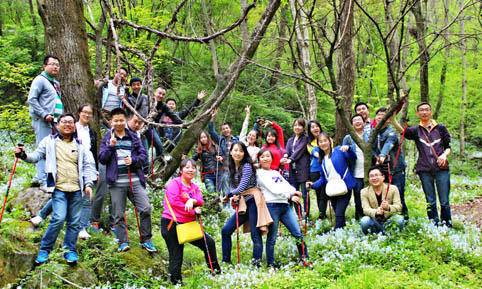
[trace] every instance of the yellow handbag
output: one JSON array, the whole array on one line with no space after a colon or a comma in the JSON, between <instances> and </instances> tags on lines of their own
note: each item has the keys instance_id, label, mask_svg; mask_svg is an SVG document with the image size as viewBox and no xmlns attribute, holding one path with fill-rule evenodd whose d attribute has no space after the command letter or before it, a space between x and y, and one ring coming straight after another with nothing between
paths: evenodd
<instances>
[{"instance_id":1,"label":"yellow handbag","mask_svg":"<svg viewBox=\"0 0 482 289\"><path fill-rule=\"evenodd\" d=\"M165 194L165 200L170 212L174 222L176 223L176 231L178 239L179 244L187 243L198 240L203 238L203 232L200 225L197 221L193 221L186 223L179 224L170 204L169 200Z\"/></svg>"}]
</instances>

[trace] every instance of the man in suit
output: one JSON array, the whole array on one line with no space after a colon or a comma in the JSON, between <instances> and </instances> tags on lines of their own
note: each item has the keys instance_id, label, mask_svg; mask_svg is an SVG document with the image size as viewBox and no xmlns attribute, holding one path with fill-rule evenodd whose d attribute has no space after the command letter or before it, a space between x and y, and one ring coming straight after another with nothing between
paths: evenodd
<instances>
[{"instance_id":1,"label":"man in suit","mask_svg":"<svg viewBox=\"0 0 482 289\"><path fill-rule=\"evenodd\" d=\"M372 167L369 171L369 186L361 190L361 197L363 212L365 215L360 221L361 228L364 234L371 233L377 233L384 232L387 226L391 223L395 223L398 228L403 229L405 223L403 217L399 214L402 210L402 206L398 189L395 185L390 185L387 191L388 185L384 183L385 177L379 167Z\"/></svg>"}]
</instances>

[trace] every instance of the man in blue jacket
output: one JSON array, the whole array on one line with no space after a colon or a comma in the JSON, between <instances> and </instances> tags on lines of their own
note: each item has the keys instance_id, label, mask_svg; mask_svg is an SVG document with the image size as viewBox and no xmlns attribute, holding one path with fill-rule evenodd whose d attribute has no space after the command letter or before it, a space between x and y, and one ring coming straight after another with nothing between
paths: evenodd
<instances>
[{"instance_id":1,"label":"man in blue jacket","mask_svg":"<svg viewBox=\"0 0 482 289\"><path fill-rule=\"evenodd\" d=\"M75 128L75 120L73 114L62 114L58 120L58 134L45 137L33 153L26 154L22 147L16 148L15 155L26 162L35 163L41 160L45 160L45 165L47 177L46 182L48 189L53 191L52 196L52 203L53 211L51 220L41 241L39 253L35 261L36 265L40 265L48 261L49 254L53 249L57 238L66 220L67 226L63 246L66 250L64 257L69 265L77 264L78 257L76 249L78 234L81 229L80 221L83 195L91 196L93 184L97 177L94 159L92 153L87 149L76 139Z\"/></svg>"}]
</instances>

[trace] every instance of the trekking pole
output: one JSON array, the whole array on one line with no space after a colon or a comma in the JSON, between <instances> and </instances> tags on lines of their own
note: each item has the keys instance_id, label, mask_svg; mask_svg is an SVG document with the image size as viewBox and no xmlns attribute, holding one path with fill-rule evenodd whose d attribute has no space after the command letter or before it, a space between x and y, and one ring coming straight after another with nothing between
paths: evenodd
<instances>
[{"instance_id":1,"label":"trekking pole","mask_svg":"<svg viewBox=\"0 0 482 289\"><path fill-rule=\"evenodd\" d=\"M309 200L309 189L307 189L306 194L306 200L305 218L304 231L304 235L308 234L307 233L307 227L309 216L310 207Z\"/></svg>"},{"instance_id":2,"label":"trekking pole","mask_svg":"<svg viewBox=\"0 0 482 289\"><path fill-rule=\"evenodd\" d=\"M208 256L208 260L210 268L212 274L215 274L211 258L209 250L207 243L207 239L205 233L202 221L201 216L200 214L196 215L196 216L198 219L203 236L205 245L206 252Z\"/></svg>"},{"instance_id":3,"label":"trekking pole","mask_svg":"<svg viewBox=\"0 0 482 289\"><path fill-rule=\"evenodd\" d=\"M305 267L309 266L308 265L306 261L305 250L304 244L304 240L302 240L301 243L302 254L302 258L303 266ZM302 219L301 210L301 204L298 203L297 205L298 217L300 224Z\"/></svg>"},{"instance_id":4,"label":"trekking pole","mask_svg":"<svg viewBox=\"0 0 482 289\"><path fill-rule=\"evenodd\" d=\"M137 208L135 202L134 204L134 208L136 219L137 227L140 239L141 239L141 235L139 219ZM128 167L128 173L130 189L132 194L134 195L132 179L131 170L130 172L130 167ZM126 221L127 223L127 218Z\"/></svg>"},{"instance_id":5,"label":"trekking pole","mask_svg":"<svg viewBox=\"0 0 482 289\"><path fill-rule=\"evenodd\" d=\"M2 208L0 214L0 223L1 223L6 205L6 204L11 186L13 177L15 173L17 164L18 162L18 157L15 157L14 163L10 173L9 180L7 187L6 192L3 203Z\"/></svg>"},{"instance_id":6,"label":"trekking pole","mask_svg":"<svg viewBox=\"0 0 482 289\"><path fill-rule=\"evenodd\" d=\"M236 236L237 246L236 244L237 250L237 263L239 266L240 262L240 249L239 232L239 204L240 203L236 204L235 214L236 218Z\"/></svg>"},{"instance_id":7,"label":"trekking pole","mask_svg":"<svg viewBox=\"0 0 482 289\"><path fill-rule=\"evenodd\" d=\"M151 178L154 179L154 131L155 127L151 127L151 159Z\"/></svg>"}]
</instances>

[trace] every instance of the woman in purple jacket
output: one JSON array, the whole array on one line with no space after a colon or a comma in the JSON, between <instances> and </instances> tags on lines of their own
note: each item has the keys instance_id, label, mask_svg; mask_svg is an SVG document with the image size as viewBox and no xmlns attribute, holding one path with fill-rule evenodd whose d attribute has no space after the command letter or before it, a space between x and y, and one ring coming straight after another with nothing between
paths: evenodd
<instances>
[{"instance_id":1,"label":"woman in purple jacket","mask_svg":"<svg viewBox=\"0 0 482 289\"><path fill-rule=\"evenodd\" d=\"M304 203L304 209L306 216L309 216L309 209L310 207L309 198L307 198L307 191L305 183L309 180L309 173L310 155L307 150L308 138L305 132L306 123L304 119L298 118L293 123L293 130L294 134L288 141L286 147L286 152L285 156L281 161L282 164L286 163L290 165L290 182L295 189L302 192Z\"/></svg>"}]
</instances>

